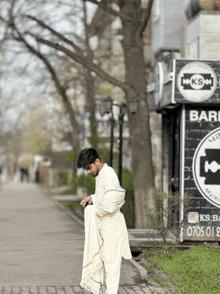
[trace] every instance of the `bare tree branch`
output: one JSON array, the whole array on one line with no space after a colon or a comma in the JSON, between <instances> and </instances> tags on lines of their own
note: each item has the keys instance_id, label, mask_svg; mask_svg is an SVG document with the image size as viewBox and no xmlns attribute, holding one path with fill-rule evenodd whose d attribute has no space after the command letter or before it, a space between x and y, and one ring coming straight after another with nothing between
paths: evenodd
<instances>
[{"instance_id":1,"label":"bare tree branch","mask_svg":"<svg viewBox=\"0 0 220 294\"><path fill-rule=\"evenodd\" d=\"M143 33L143 32L147 26L149 20L151 15L152 6L153 4L153 0L148 0L148 5L144 15L144 18L141 26L139 30L140 35L144 34Z\"/></svg>"},{"instance_id":2,"label":"bare tree branch","mask_svg":"<svg viewBox=\"0 0 220 294\"><path fill-rule=\"evenodd\" d=\"M47 25L42 21L38 19L37 18L30 15L23 15L23 16L31 19L37 22L41 27L45 28L51 32L52 34L56 36L61 40L73 47L78 53L82 55L82 52L80 48L74 43L70 40L68 39L63 35L58 32Z\"/></svg>"},{"instance_id":3,"label":"bare tree branch","mask_svg":"<svg viewBox=\"0 0 220 294\"><path fill-rule=\"evenodd\" d=\"M84 0L82 1L87 1L95 4L100 8L109 13L117 17L119 17L123 19L124 20L132 21L133 22L137 22L136 20L123 13L119 11L117 11L110 7L109 5L102 1L100 2L96 0Z\"/></svg>"},{"instance_id":4,"label":"bare tree branch","mask_svg":"<svg viewBox=\"0 0 220 294\"><path fill-rule=\"evenodd\" d=\"M88 58L83 55L78 55L61 45L60 44L49 41L34 35L35 34L27 33L36 39L36 41L46 45L64 53L71 58L77 62L81 64L90 70L94 72L103 79L108 81L113 84L123 89L125 93L129 92L129 91L134 93L134 92L129 85L116 79L105 72L96 64L93 62Z\"/></svg>"},{"instance_id":5,"label":"bare tree branch","mask_svg":"<svg viewBox=\"0 0 220 294\"><path fill-rule=\"evenodd\" d=\"M74 148L78 153L80 150L79 142L80 141L73 139L78 137L78 127L74 112L71 104L66 93L66 88L62 85L61 84L59 79L54 69L47 58L32 46L29 44L18 30L14 23L13 24L13 28L19 36L15 38L16 40L23 43L29 51L43 61L43 62L47 68L50 73L55 84L55 86L62 99L66 109L69 114L70 119L73 130L71 131L73 132L72 143Z\"/></svg>"}]
</instances>

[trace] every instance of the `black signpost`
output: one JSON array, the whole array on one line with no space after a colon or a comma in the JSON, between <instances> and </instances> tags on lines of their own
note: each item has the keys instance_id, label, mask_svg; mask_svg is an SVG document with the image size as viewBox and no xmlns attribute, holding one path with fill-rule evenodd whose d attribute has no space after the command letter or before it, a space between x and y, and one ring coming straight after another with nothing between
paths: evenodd
<instances>
[{"instance_id":1,"label":"black signpost","mask_svg":"<svg viewBox=\"0 0 220 294\"><path fill-rule=\"evenodd\" d=\"M149 99L149 104L150 110L155 110L162 113L163 119L163 187L166 192L179 192L183 199L185 193L191 197L189 205L185 206L180 202L179 219L182 227L180 235L180 241L220 241L220 61L210 61L175 59L169 60L168 57L165 61L161 61L158 67L152 70L150 81L148 85ZM159 73L160 77L155 78ZM163 84L158 85L158 81Z\"/></svg>"},{"instance_id":2,"label":"black signpost","mask_svg":"<svg viewBox=\"0 0 220 294\"><path fill-rule=\"evenodd\" d=\"M188 208L183 209L182 215L183 219L183 227L181 240L208 241L220 240L220 107L209 107L205 106L199 107L188 105L182 109L182 121L181 132L186 135L182 142L182 163L181 170L182 177L180 185L181 193L183 196L186 192L191 198L190 204Z\"/></svg>"}]
</instances>

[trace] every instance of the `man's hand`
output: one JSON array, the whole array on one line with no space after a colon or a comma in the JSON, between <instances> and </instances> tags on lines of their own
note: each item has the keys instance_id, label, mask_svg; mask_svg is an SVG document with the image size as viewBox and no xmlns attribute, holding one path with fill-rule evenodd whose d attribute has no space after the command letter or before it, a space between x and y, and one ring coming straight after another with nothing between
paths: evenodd
<instances>
[{"instance_id":1,"label":"man's hand","mask_svg":"<svg viewBox=\"0 0 220 294\"><path fill-rule=\"evenodd\" d=\"M90 205L92 202L92 198L93 197L89 196L85 198L79 203L85 208L86 203L88 202Z\"/></svg>"}]
</instances>

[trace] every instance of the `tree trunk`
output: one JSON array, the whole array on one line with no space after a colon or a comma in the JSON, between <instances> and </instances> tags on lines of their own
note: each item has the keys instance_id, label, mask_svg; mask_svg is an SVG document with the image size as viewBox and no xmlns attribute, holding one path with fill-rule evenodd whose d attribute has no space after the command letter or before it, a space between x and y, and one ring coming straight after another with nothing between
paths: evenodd
<instances>
[{"instance_id":1,"label":"tree trunk","mask_svg":"<svg viewBox=\"0 0 220 294\"><path fill-rule=\"evenodd\" d=\"M97 149L98 141L97 129L97 125L95 115L96 108L95 89L95 81L89 69L85 69L86 73L85 72L86 92L86 103L85 110L90 113L90 118L89 116L90 123L90 127L91 137L90 142L93 148ZM86 2L83 2L84 19L85 33L85 38L86 52L88 59L92 61L94 56L93 52L91 49L89 42L88 26L87 21L87 11Z\"/></svg>"},{"instance_id":2,"label":"tree trunk","mask_svg":"<svg viewBox=\"0 0 220 294\"><path fill-rule=\"evenodd\" d=\"M132 163L135 198L135 228L149 228L148 219L146 212L147 210L151 211L155 204L154 203L152 195L152 191L154 188L154 178L151 143L151 134L149 120L149 112L147 100L145 63L144 58L142 36L137 34L140 23L138 22L136 27L131 21L124 20L123 25L124 38L122 42L124 53L126 72L126 83L133 89L136 96L135 98L139 101L139 107L135 115L129 112L130 139L132 150ZM133 5L125 4L121 7L121 11L125 13L129 12L129 14L134 15L137 13ZM131 97L131 93L126 93L127 99L128 101Z\"/></svg>"},{"instance_id":3,"label":"tree trunk","mask_svg":"<svg viewBox=\"0 0 220 294\"><path fill-rule=\"evenodd\" d=\"M72 128L71 138L72 140L72 144L73 150L75 150L79 155L80 151L79 134L77 122L75 117L75 113L70 102L67 97L65 92L64 90L60 92L60 94L62 98L63 103L65 107L65 108L69 115Z\"/></svg>"},{"instance_id":4,"label":"tree trunk","mask_svg":"<svg viewBox=\"0 0 220 294\"><path fill-rule=\"evenodd\" d=\"M90 113L89 122L90 120L90 127L91 137L90 142L92 147L96 149L98 144L97 126L95 115L96 107L95 100L95 90L94 79L91 74L91 71L90 71L86 69L85 79L86 83L86 91L87 89L86 97L86 101L85 110Z\"/></svg>"}]
</instances>

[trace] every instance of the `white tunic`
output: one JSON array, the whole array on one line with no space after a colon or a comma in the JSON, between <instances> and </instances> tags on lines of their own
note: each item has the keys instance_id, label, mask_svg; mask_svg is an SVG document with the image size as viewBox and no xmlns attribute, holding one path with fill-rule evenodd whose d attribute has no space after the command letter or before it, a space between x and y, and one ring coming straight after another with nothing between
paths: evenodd
<instances>
[{"instance_id":1,"label":"white tunic","mask_svg":"<svg viewBox=\"0 0 220 294\"><path fill-rule=\"evenodd\" d=\"M121 259L122 256L126 259L131 259L132 257L130 249L126 225L123 214L119 211L124 203L125 191L124 189L120 187L118 177L113 169L105 164L96 178L96 187L95 194L91 195L92 197L93 205L85 207L85 239L83 267L81 286L95 294L101 293L101 288L103 284L104 270L104 265L116 259Z\"/></svg>"},{"instance_id":2,"label":"white tunic","mask_svg":"<svg viewBox=\"0 0 220 294\"><path fill-rule=\"evenodd\" d=\"M116 190L120 188L120 184L117 176L113 168L104 164L103 168L100 171L97 177L95 177L96 183L95 194L91 195L92 197L93 204L96 205L99 203L102 197L107 190L116 189Z\"/></svg>"}]
</instances>

